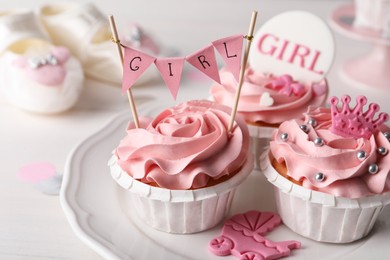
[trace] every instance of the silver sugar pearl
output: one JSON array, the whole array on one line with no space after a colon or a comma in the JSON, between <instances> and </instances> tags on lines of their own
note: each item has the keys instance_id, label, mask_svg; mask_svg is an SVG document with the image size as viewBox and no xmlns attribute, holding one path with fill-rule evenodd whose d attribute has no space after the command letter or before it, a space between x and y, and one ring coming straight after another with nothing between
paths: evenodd
<instances>
[{"instance_id":1,"label":"silver sugar pearl","mask_svg":"<svg viewBox=\"0 0 390 260\"><path fill-rule=\"evenodd\" d=\"M47 64L48 62L46 58L39 58L40 62L41 67L42 66Z\"/></svg>"},{"instance_id":2,"label":"silver sugar pearl","mask_svg":"<svg viewBox=\"0 0 390 260\"><path fill-rule=\"evenodd\" d=\"M57 60L56 56L52 55L54 54L49 54L46 59L48 63L52 65L56 65L58 64L58 60Z\"/></svg>"},{"instance_id":3,"label":"silver sugar pearl","mask_svg":"<svg viewBox=\"0 0 390 260\"><path fill-rule=\"evenodd\" d=\"M317 126L317 122L316 119L312 118L311 117L308 121L308 124L313 125L311 126L316 127Z\"/></svg>"},{"instance_id":4,"label":"silver sugar pearl","mask_svg":"<svg viewBox=\"0 0 390 260\"><path fill-rule=\"evenodd\" d=\"M366 158L366 152L364 151L358 151L357 156L358 159L362 161L363 160Z\"/></svg>"},{"instance_id":5,"label":"silver sugar pearl","mask_svg":"<svg viewBox=\"0 0 390 260\"><path fill-rule=\"evenodd\" d=\"M384 132L384 136L386 137L389 142L390 140L390 132Z\"/></svg>"},{"instance_id":6,"label":"silver sugar pearl","mask_svg":"<svg viewBox=\"0 0 390 260\"><path fill-rule=\"evenodd\" d=\"M281 138L283 141L287 141L288 137L288 134L287 133L283 133L281 134Z\"/></svg>"},{"instance_id":7,"label":"silver sugar pearl","mask_svg":"<svg viewBox=\"0 0 390 260\"><path fill-rule=\"evenodd\" d=\"M388 151L385 147L379 147L377 150L377 152L381 155L385 155L389 152Z\"/></svg>"},{"instance_id":8,"label":"silver sugar pearl","mask_svg":"<svg viewBox=\"0 0 390 260\"><path fill-rule=\"evenodd\" d=\"M368 170L370 174L376 174L379 170L379 168L377 164L374 163L370 165L369 166Z\"/></svg>"},{"instance_id":9,"label":"silver sugar pearl","mask_svg":"<svg viewBox=\"0 0 390 260\"><path fill-rule=\"evenodd\" d=\"M313 140L315 141L313 141L316 146L323 146L324 144L324 142L322 138L318 137Z\"/></svg>"},{"instance_id":10,"label":"silver sugar pearl","mask_svg":"<svg viewBox=\"0 0 390 260\"><path fill-rule=\"evenodd\" d=\"M309 127L308 129L307 125L302 124L301 126L300 124L300 129L306 133L309 131Z\"/></svg>"},{"instance_id":11,"label":"silver sugar pearl","mask_svg":"<svg viewBox=\"0 0 390 260\"><path fill-rule=\"evenodd\" d=\"M321 182L325 180L325 175L321 172L320 172L315 175L315 179L317 182Z\"/></svg>"},{"instance_id":12,"label":"silver sugar pearl","mask_svg":"<svg viewBox=\"0 0 390 260\"><path fill-rule=\"evenodd\" d=\"M34 57L29 59L28 58L28 63L31 68L36 69L40 67L41 65L41 59L36 57Z\"/></svg>"}]
</instances>

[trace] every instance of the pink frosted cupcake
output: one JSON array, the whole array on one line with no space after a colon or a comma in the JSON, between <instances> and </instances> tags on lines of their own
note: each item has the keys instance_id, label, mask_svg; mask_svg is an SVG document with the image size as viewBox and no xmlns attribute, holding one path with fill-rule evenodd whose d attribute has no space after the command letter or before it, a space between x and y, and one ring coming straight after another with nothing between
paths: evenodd
<instances>
[{"instance_id":1,"label":"pink frosted cupcake","mask_svg":"<svg viewBox=\"0 0 390 260\"><path fill-rule=\"evenodd\" d=\"M289 75L276 76L269 74L267 75L255 72L249 68L246 72L238 106L238 111L244 118L249 125L269 127L277 128L281 123L287 120L299 117L306 111L308 106L320 106L324 104L326 100L328 92L328 85L325 79L318 83L308 82L300 82L296 81ZM211 94L213 99L218 103L229 106L233 104L236 88L238 84L233 75L228 71L222 69L220 73L221 84L215 83L211 88Z\"/></svg>"},{"instance_id":2,"label":"pink frosted cupcake","mask_svg":"<svg viewBox=\"0 0 390 260\"><path fill-rule=\"evenodd\" d=\"M131 126L127 129L127 133L115 150L109 164L112 176L118 184L130 192L133 204L140 216L146 223L154 228L167 232L178 233L193 233L208 229L218 224L229 211L236 187L249 175L253 167L253 159L249 151L249 133L244 120L237 116L232 134L227 131L230 118L230 109L222 105L208 101L190 101L165 110L153 119L142 120L142 128L136 129Z\"/></svg>"},{"instance_id":3,"label":"pink frosted cupcake","mask_svg":"<svg viewBox=\"0 0 390 260\"><path fill-rule=\"evenodd\" d=\"M283 122L287 120L299 117L306 111L308 106L321 106L325 103L328 92L328 85L326 79L317 83L311 82L300 82L296 81L289 75L276 76L269 74L258 73L249 68L245 74L245 80L242 86L240 98L238 105L238 113L242 115L247 123L250 133L252 150L257 157L259 157L262 138L270 138L273 131ZM229 71L223 69L220 73L221 84L216 83L212 85L210 92L213 100L224 105L231 106L234 102L235 93L238 84L234 77Z\"/></svg>"},{"instance_id":4,"label":"pink frosted cupcake","mask_svg":"<svg viewBox=\"0 0 390 260\"><path fill-rule=\"evenodd\" d=\"M359 95L355 109L349 109L350 97L345 95L342 99L343 105L341 109L337 108L338 99L334 97L330 100L332 108L309 108L304 119L295 119L282 123L278 129L274 131L270 145L270 152L262 157L262 168L267 178L274 185L278 211L284 223L295 232L306 237L322 242L341 243L351 242L366 236L372 228L378 216L385 205L390 203L390 135L389 128L381 123L388 121L389 116L384 113L379 114L378 118L374 119L375 114L379 109L378 104L370 104L368 111L364 112L363 107L367 101L365 97Z\"/></svg>"}]
</instances>

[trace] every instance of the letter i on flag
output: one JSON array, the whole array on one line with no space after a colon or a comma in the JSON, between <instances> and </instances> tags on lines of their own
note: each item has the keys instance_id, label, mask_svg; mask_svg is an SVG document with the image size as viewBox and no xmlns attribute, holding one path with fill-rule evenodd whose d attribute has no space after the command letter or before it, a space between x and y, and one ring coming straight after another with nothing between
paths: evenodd
<instances>
[{"instance_id":1,"label":"letter i on flag","mask_svg":"<svg viewBox=\"0 0 390 260\"><path fill-rule=\"evenodd\" d=\"M123 78L122 83L122 94L124 94L138 79L146 70L156 59L155 57L149 55L129 47L125 47L124 50Z\"/></svg>"},{"instance_id":2,"label":"letter i on flag","mask_svg":"<svg viewBox=\"0 0 390 260\"><path fill-rule=\"evenodd\" d=\"M219 53L226 64L228 69L233 75L236 79L238 83L241 65L241 61L243 44L243 36L241 33L240 35L236 35L217 40L212 42L213 45Z\"/></svg>"},{"instance_id":3,"label":"letter i on flag","mask_svg":"<svg viewBox=\"0 0 390 260\"><path fill-rule=\"evenodd\" d=\"M173 57L171 58L159 58L155 60L155 64L172 95L174 99L175 101L177 96L177 95L180 84L181 77L185 59L184 57Z\"/></svg>"},{"instance_id":4,"label":"letter i on flag","mask_svg":"<svg viewBox=\"0 0 390 260\"><path fill-rule=\"evenodd\" d=\"M213 45L212 46L211 44L206 47L186 57L186 60L193 66L202 72L215 81L220 84L220 81L219 72L215 56Z\"/></svg>"}]
</instances>

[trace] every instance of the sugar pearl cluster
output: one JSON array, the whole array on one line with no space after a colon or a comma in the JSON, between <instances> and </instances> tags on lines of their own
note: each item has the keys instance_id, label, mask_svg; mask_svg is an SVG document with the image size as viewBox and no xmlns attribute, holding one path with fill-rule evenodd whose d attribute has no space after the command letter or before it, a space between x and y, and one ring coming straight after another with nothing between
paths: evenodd
<instances>
[{"instance_id":1,"label":"sugar pearl cluster","mask_svg":"<svg viewBox=\"0 0 390 260\"><path fill-rule=\"evenodd\" d=\"M52 54L48 54L47 56L43 57L32 57L28 59L28 63L32 69L37 69L43 66L48 65L53 65L53 66L58 64L58 60L56 56Z\"/></svg>"},{"instance_id":2,"label":"sugar pearl cluster","mask_svg":"<svg viewBox=\"0 0 390 260\"><path fill-rule=\"evenodd\" d=\"M317 126L317 122L314 118L310 118L307 122L307 124L303 124L298 127L304 132L307 133L311 130L310 129L307 125L311 125L313 128ZM379 167L377 163L373 163L369 165L367 170L369 174L375 174L379 172ZM320 137L316 137L312 141L316 147L321 147L325 145L325 141ZM367 156L367 152L363 150L361 150L357 152L356 157L359 161L363 161L365 160ZM320 182L324 181L326 179L326 175L321 172L317 172L314 176L315 181ZM382 146L376 149L379 156L386 156L388 153L388 149L386 149L386 148ZM281 133L280 137L282 141L287 142L289 138L289 137L288 133L284 132L285 133ZM385 132L383 133L387 140L390 142L390 132Z\"/></svg>"}]
</instances>

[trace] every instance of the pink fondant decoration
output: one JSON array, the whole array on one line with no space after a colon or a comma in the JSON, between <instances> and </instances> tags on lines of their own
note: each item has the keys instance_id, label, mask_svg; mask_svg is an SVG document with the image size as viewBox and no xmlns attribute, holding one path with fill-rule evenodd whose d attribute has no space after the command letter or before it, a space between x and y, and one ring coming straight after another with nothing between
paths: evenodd
<instances>
[{"instance_id":1,"label":"pink fondant decoration","mask_svg":"<svg viewBox=\"0 0 390 260\"><path fill-rule=\"evenodd\" d=\"M124 93L132 87L132 86L138 79L146 70L156 59L156 58L147 54L137 50L129 47L125 47L124 50L123 76L122 87L122 93Z\"/></svg>"},{"instance_id":2,"label":"pink fondant decoration","mask_svg":"<svg viewBox=\"0 0 390 260\"><path fill-rule=\"evenodd\" d=\"M242 50L243 42L243 36L242 34L236 35L217 40L212 42L213 45L219 53L226 64L228 69L234 76L237 81L239 81L239 77L241 65Z\"/></svg>"},{"instance_id":3,"label":"pink fondant decoration","mask_svg":"<svg viewBox=\"0 0 390 260\"><path fill-rule=\"evenodd\" d=\"M186 60L193 66L205 74L218 83L220 83L219 71L218 68L216 60L213 46L211 44L202 49L186 57Z\"/></svg>"},{"instance_id":4,"label":"pink fondant decoration","mask_svg":"<svg viewBox=\"0 0 390 260\"><path fill-rule=\"evenodd\" d=\"M174 99L175 100L176 100L177 94L179 89L181 76L184 64L185 58L183 57L175 57L171 58L159 58L155 60L155 64L161 75L163 79L170 91Z\"/></svg>"},{"instance_id":5,"label":"pink fondant decoration","mask_svg":"<svg viewBox=\"0 0 390 260\"><path fill-rule=\"evenodd\" d=\"M31 79L48 86L58 86L64 81L66 74L66 69L60 64L56 65L46 66L36 69L35 69L28 67L27 67L26 71L28 75Z\"/></svg>"},{"instance_id":6,"label":"pink fondant decoration","mask_svg":"<svg viewBox=\"0 0 390 260\"><path fill-rule=\"evenodd\" d=\"M380 106L375 103L371 103L367 111L363 112L363 107L367 102L367 98L364 96L358 96L356 99L356 106L352 109L348 106L351 100L350 96L346 95L341 98L342 104L341 110L337 106L339 101L337 97L331 97L330 100L332 120L332 126L330 130L334 133L340 135L344 137L364 138L369 139L373 133L379 130L380 126L385 122L389 120L389 114L382 112L375 120L374 118L375 114L380 110Z\"/></svg>"},{"instance_id":7,"label":"pink fondant decoration","mask_svg":"<svg viewBox=\"0 0 390 260\"><path fill-rule=\"evenodd\" d=\"M32 163L22 166L19 170L17 174L17 175L21 180L32 183L35 183L50 179L51 178L56 175L56 169L52 164L45 162L35 162L37 163Z\"/></svg>"},{"instance_id":8,"label":"pink fondant decoration","mask_svg":"<svg viewBox=\"0 0 390 260\"><path fill-rule=\"evenodd\" d=\"M249 62L250 66L254 71L264 73L271 73L277 75L284 73L291 75L298 81L312 81L316 82L322 80L330 70L333 62L335 49L335 44L333 35L326 22L312 13L300 10L294 10L278 14L270 19L262 25L255 35L252 42L254 47L249 54ZM294 28L294 30L289 30L285 28Z\"/></svg>"},{"instance_id":9,"label":"pink fondant decoration","mask_svg":"<svg viewBox=\"0 0 390 260\"><path fill-rule=\"evenodd\" d=\"M282 257L287 256L291 253L291 249L295 249L300 248L301 244L297 241L290 241L274 242L263 237L267 233L272 230L277 226L281 224L281 220L279 216L273 213L268 212L250 211L243 214L239 214L226 221L224 225L220 236L210 241L209 246L209 250L214 254L219 256L234 255L241 259L276 259Z\"/></svg>"},{"instance_id":10,"label":"pink fondant decoration","mask_svg":"<svg viewBox=\"0 0 390 260\"><path fill-rule=\"evenodd\" d=\"M277 78L271 82L270 87L271 88L279 91L280 94L284 94L285 95L290 96L293 94L299 97L305 94L305 89L304 85L293 80L292 76L286 74Z\"/></svg>"},{"instance_id":11,"label":"pink fondant decoration","mask_svg":"<svg viewBox=\"0 0 390 260\"><path fill-rule=\"evenodd\" d=\"M28 57L22 56L16 57L11 64L22 69L25 71L27 77L41 84L48 86L59 86L64 80L66 76L66 69L64 66L65 62L69 59L70 55L69 51L64 47L53 47L48 55L50 54L54 55L57 60L57 64L55 65L47 63L37 68L32 68L28 63ZM41 57L44 59L47 57Z\"/></svg>"}]
</instances>

